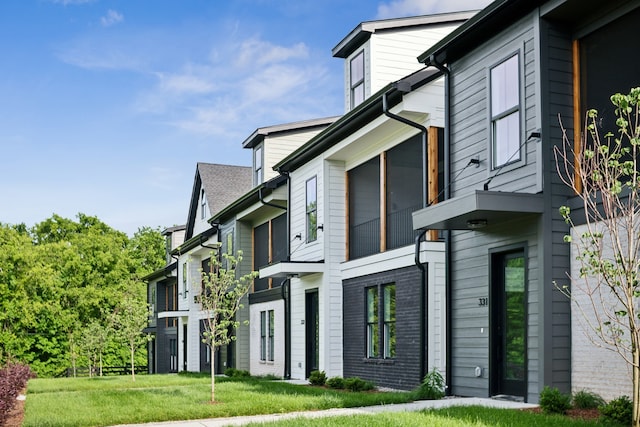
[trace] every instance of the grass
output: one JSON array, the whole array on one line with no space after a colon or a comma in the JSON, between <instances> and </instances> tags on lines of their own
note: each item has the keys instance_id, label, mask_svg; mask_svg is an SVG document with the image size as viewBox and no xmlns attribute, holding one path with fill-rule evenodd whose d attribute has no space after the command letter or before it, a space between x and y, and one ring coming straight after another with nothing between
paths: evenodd
<instances>
[{"instance_id":1,"label":"grass","mask_svg":"<svg viewBox=\"0 0 640 427\"><path fill-rule=\"evenodd\" d=\"M308 419L300 417L271 423L254 423L247 426L292 427L323 427L328 426L343 427L412 427L418 425L434 427L507 427L516 426L575 427L592 427L608 425L601 422L572 420L560 415L546 415L510 409L500 409L475 406L461 406L417 412L383 413L371 415L336 416L337 417Z\"/></svg>"},{"instance_id":2,"label":"grass","mask_svg":"<svg viewBox=\"0 0 640 427\"><path fill-rule=\"evenodd\" d=\"M136 377L136 382L132 382L130 377L35 379L29 381L23 427L107 426L117 424L224 417L325 409L341 407L367 406L383 403L401 403L411 401L411 393L356 393L295 385L283 382L255 378L233 379L222 377L216 379L216 404L210 404L210 380L208 376L188 375L142 375Z\"/></svg>"}]
</instances>

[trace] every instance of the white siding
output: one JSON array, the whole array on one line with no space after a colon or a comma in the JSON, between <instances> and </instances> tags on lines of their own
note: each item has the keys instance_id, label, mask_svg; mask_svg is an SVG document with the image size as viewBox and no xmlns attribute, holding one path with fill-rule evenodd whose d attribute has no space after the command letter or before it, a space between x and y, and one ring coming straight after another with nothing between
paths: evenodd
<instances>
[{"instance_id":1,"label":"white siding","mask_svg":"<svg viewBox=\"0 0 640 427\"><path fill-rule=\"evenodd\" d=\"M313 130L289 132L266 137L263 145L264 149L264 162L263 166L264 176L264 181L274 178L279 174L273 170L273 166L318 134L323 128Z\"/></svg>"},{"instance_id":2,"label":"white siding","mask_svg":"<svg viewBox=\"0 0 640 427\"><path fill-rule=\"evenodd\" d=\"M284 325L285 321L284 316L284 300L278 300L264 303L252 304L250 307L250 321L249 325L250 335L250 371L252 375L272 375L280 377L284 374L284 361L285 349L284 338L285 330ZM275 326L274 337L274 361L264 361L260 360L261 345L261 333L260 312L274 310L274 322Z\"/></svg>"},{"instance_id":3,"label":"white siding","mask_svg":"<svg viewBox=\"0 0 640 427\"><path fill-rule=\"evenodd\" d=\"M317 158L298 169L291 176L291 201L290 205L291 215L291 261L318 261L323 260L325 256L323 249L324 240L326 233L319 229L317 235L317 240L307 243L306 222L306 181L316 175L317 181L317 224L324 224L325 205L323 196L324 186L324 180L322 172L322 160ZM302 235L300 239L293 238L298 234Z\"/></svg>"}]
</instances>

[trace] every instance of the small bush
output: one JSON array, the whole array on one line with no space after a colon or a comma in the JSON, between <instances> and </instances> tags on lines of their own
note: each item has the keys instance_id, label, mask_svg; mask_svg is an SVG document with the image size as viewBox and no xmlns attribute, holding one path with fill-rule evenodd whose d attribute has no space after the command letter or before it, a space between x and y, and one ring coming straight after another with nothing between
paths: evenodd
<instances>
[{"instance_id":1,"label":"small bush","mask_svg":"<svg viewBox=\"0 0 640 427\"><path fill-rule=\"evenodd\" d=\"M233 368L228 368L224 370L224 375L233 378L246 378L251 376L249 372L245 370L240 370Z\"/></svg>"},{"instance_id":2,"label":"small bush","mask_svg":"<svg viewBox=\"0 0 640 427\"><path fill-rule=\"evenodd\" d=\"M622 396L604 405L600 406L599 409L604 420L608 422L616 422L627 426L632 424L632 403L628 396Z\"/></svg>"},{"instance_id":3,"label":"small bush","mask_svg":"<svg viewBox=\"0 0 640 427\"><path fill-rule=\"evenodd\" d=\"M324 386L326 382L327 378L325 372L316 370L312 371L309 377L309 381L311 385L318 386Z\"/></svg>"},{"instance_id":4,"label":"small bush","mask_svg":"<svg viewBox=\"0 0 640 427\"><path fill-rule=\"evenodd\" d=\"M344 389L345 387L345 380L341 377L333 377L328 379L326 383L329 388L333 389Z\"/></svg>"},{"instance_id":5,"label":"small bush","mask_svg":"<svg viewBox=\"0 0 640 427\"><path fill-rule=\"evenodd\" d=\"M26 386L29 379L36 377L28 365L16 363L11 363L0 370L0 425L4 425L6 419L9 413L12 409L19 394Z\"/></svg>"},{"instance_id":6,"label":"small bush","mask_svg":"<svg viewBox=\"0 0 640 427\"><path fill-rule=\"evenodd\" d=\"M574 408L581 409L594 409L604 405L605 403L601 396L595 393L591 392L587 390L581 390L573 394L572 399L572 403Z\"/></svg>"},{"instance_id":7,"label":"small bush","mask_svg":"<svg viewBox=\"0 0 640 427\"><path fill-rule=\"evenodd\" d=\"M430 372L426 374L420 386L414 391L416 400L437 400L443 398L445 394L445 381L441 373L434 367Z\"/></svg>"},{"instance_id":8,"label":"small bush","mask_svg":"<svg viewBox=\"0 0 640 427\"><path fill-rule=\"evenodd\" d=\"M564 414L567 410L571 408L571 399L570 395L561 393L557 388L552 388L546 385L540 393L540 406L543 412L548 413Z\"/></svg>"},{"instance_id":9,"label":"small bush","mask_svg":"<svg viewBox=\"0 0 640 427\"><path fill-rule=\"evenodd\" d=\"M352 377L344 379L344 387L352 392L367 391L375 389L375 385L370 381L366 381L358 377Z\"/></svg>"}]
</instances>

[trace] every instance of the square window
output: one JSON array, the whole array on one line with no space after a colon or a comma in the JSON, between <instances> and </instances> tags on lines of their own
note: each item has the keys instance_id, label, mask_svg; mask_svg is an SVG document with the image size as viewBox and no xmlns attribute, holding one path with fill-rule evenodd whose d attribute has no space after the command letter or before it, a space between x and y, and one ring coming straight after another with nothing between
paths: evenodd
<instances>
[{"instance_id":1,"label":"square window","mask_svg":"<svg viewBox=\"0 0 640 427\"><path fill-rule=\"evenodd\" d=\"M519 71L519 55L517 54L492 68L490 73L491 85L491 132L492 168L494 169L521 159L520 150L520 94Z\"/></svg>"}]
</instances>

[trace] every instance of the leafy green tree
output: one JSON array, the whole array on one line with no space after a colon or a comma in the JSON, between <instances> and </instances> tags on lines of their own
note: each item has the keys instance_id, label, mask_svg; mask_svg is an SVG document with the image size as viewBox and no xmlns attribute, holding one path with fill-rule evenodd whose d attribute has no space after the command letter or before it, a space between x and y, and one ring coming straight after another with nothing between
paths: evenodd
<instances>
[{"instance_id":1,"label":"leafy green tree","mask_svg":"<svg viewBox=\"0 0 640 427\"><path fill-rule=\"evenodd\" d=\"M620 354L632 369L633 409L633 426L640 426L640 314L638 310L640 261L640 88L633 88L627 96L619 93L610 97L615 109L617 132L602 135L598 128L598 113L594 109L588 112L585 133L586 137L579 150L575 151L565 134L563 148L556 149L556 161L560 177L581 199L584 212L584 231L575 238L569 235L564 239L575 245L580 266L579 273L571 278L571 289L567 286L561 288L573 301L578 311L583 313L585 322L601 345ZM561 208L561 214L572 228L576 228L570 209L566 206Z\"/></svg>"},{"instance_id":2,"label":"leafy green tree","mask_svg":"<svg viewBox=\"0 0 640 427\"><path fill-rule=\"evenodd\" d=\"M238 251L236 256L224 253L219 257L218 250L214 250L211 254L210 272L201 271L201 282L197 281L192 284L200 307L205 315L204 324L203 341L208 347L211 354L211 402L215 402L215 347L227 345L236 338L232 332L240 325L235 316L242 306L241 302L253 280L258 275L255 271L239 277L237 270L238 265L242 260L242 252Z\"/></svg>"},{"instance_id":3,"label":"leafy green tree","mask_svg":"<svg viewBox=\"0 0 640 427\"><path fill-rule=\"evenodd\" d=\"M113 318L113 327L116 335L122 343L126 345L130 353L130 364L132 381L135 381L135 353L137 348L148 341L148 336L143 333L143 329L147 326L149 313L149 308L144 300L134 295L130 295L125 297L115 310Z\"/></svg>"},{"instance_id":4,"label":"leafy green tree","mask_svg":"<svg viewBox=\"0 0 640 427\"><path fill-rule=\"evenodd\" d=\"M82 349L87 356L89 363L89 375L91 376L94 369L97 367L99 376L102 376L103 360L103 354L108 342L109 328L101 324L97 320L93 320L81 330L80 345Z\"/></svg>"}]
</instances>

